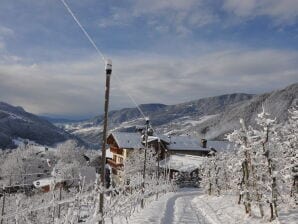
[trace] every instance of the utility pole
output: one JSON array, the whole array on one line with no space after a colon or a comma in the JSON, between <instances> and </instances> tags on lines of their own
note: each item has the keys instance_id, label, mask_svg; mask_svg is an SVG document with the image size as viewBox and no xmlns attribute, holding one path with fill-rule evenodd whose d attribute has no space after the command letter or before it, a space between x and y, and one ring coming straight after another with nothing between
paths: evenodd
<instances>
[{"instance_id":1,"label":"utility pole","mask_svg":"<svg viewBox=\"0 0 298 224\"><path fill-rule=\"evenodd\" d=\"M3 224L3 218L2 217L4 216L5 208L5 192L6 194L5 189L3 186L3 192L2 199L3 197L2 201L3 199L2 204L1 215L1 219L0 223Z\"/></svg>"},{"instance_id":2,"label":"utility pole","mask_svg":"<svg viewBox=\"0 0 298 224\"><path fill-rule=\"evenodd\" d=\"M99 212L101 213L102 219L99 223L100 224L104 224L104 218L103 220L104 212L104 203L105 175L106 155L107 131L108 119L109 94L110 88L110 79L112 72L112 62L109 58L106 62L105 71L106 69L106 81L105 96L104 115L104 127L103 132L102 147L102 151L101 170L101 178L102 192L100 193Z\"/></svg>"},{"instance_id":3,"label":"utility pole","mask_svg":"<svg viewBox=\"0 0 298 224\"><path fill-rule=\"evenodd\" d=\"M158 161L158 165L157 174L158 181L159 181L160 175L160 156L161 150L160 143L161 145L161 140L158 136L158 153L157 154L158 158L157 156Z\"/></svg>"},{"instance_id":4,"label":"utility pole","mask_svg":"<svg viewBox=\"0 0 298 224\"><path fill-rule=\"evenodd\" d=\"M160 149L160 147L161 141L159 137L158 138L158 144L157 159L157 164L158 162L157 167L157 185L159 185L160 177L160 152L161 154ZM156 201L158 198L158 191L156 195Z\"/></svg>"},{"instance_id":5,"label":"utility pole","mask_svg":"<svg viewBox=\"0 0 298 224\"><path fill-rule=\"evenodd\" d=\"M60 185L59 192L59 202L60 202L62 198L62 185ZM60 219L61 209L61 204L59 203L58 208L58 219Z\"/></svg>"},{"instance_id":6,"label":"utility pole","mask_svg":"<svg viewBox=\"0 0 298 224\"><path fill-rule=\"evenodd\" d=\"M143 176L143 185L142 183L143 196L144 196L145 190L145 185L146 169L146 161L148 145L148 136L149 122L150 122L148 117L146 118L146 122L145 139L144 159ZM144 208L144 197L143 198L141 201L141 207Z\"/></svg>"}]
</instances>

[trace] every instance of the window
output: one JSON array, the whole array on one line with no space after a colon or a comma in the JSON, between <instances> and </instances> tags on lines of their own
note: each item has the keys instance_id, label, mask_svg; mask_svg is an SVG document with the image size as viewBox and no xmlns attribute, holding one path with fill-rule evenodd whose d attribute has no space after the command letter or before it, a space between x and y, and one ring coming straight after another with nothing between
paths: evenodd
<instances>
[{"instance_id":1,"label":"window","mask_svg":"<svg viewBox=\"0 0 298 224\"><path fill-rule=\"evenodd\" d=\"M119 157L119 163L123 164L123 158Z\"/></svg>"},{"instance_id":2,"label":"window","mask_svg":"<svg viewBox=\"0 0 298 224\"><path fill-rule=\"evenodd\" d=\"M117 156L115 155L113 155L113 161L116 162L117 162Z\"/></svg>"}]
</instances>

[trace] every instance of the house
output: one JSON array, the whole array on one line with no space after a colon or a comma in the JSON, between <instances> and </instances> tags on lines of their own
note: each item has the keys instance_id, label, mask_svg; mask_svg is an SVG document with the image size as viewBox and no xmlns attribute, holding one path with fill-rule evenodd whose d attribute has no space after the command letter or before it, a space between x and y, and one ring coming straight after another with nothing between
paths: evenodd
<instances>
[{"instance_id":1,"label":"house","mask_svg":"<svg viewBox=\"0 0 298 224\"><path fill-rule=\"evenodd\" d=\"M189 136L169 136L161 135L159 136L148 136L148 145L153 148L159 155L161 160L165 158L166 154L171 155L176 154L180 154L200 156L207 156L211 151L211 149L207 147L207 140L200 140L196 138ZM112 159L108 159L108 164L111 166L113 174L117 175L117 172L121 170L123 166L125 160L133 150L139 150L145 148L145 141L141 133L137 132L133 133L125 132L113 132L107 137L107 142L110 147L110 151L112 154Z\"/></svg>"},{"instance_id":2,"label":"house","mask_svg":"<svg viewBox=\"0 0 298 224\"><path fill-rule=\"evenodd\" d=\"M141 150L145 148L145 143L144 136L139 132L130 133L128 132L113 132L107 137L107 142L110 147L110 152L112 155L112 159L107 159L107 163L110 165L111 169L112 177L115 182L121 182L121 179L124 161L134 150ZM164 159L165 149L164 145L169 144L165 141L153 136L148 136L148 146L154 148L158 152L160 148L159 156L160 155L160 159Z\"/></svg>"},{"instance_id":3,"label":"house","mask_svg":"<svg viewBox=\"0 0 298 224\"><path fill-rule=\"evenodd\" d=\"M108 159L107 161L109 165L110 165L112 169L112 173L117 175L117 171L121 169L123 165L124 161L129 155L130 151L132 150L144 148L142 141L141 134L137 133L118 132L114 132L109 135L107 139L107 144L108 142L110 149L111 154L112 152L112 159Z\"/></svg>"},{"instance_id":4,"label":"house","mask_svg":"<svg viewBox=\"0 0 298 224\"><path fill-rule=\"evenodd\" d=\"M195 160L197 163L194 170L184 171L192 173L197 172L198 166L202 163L196 161L198 160L202 161L202 158L210 156L218 150L225 150L229 148L229 143L222 141L209 141L190 136L173 136L157 135L155 136L148 136L148 146L155 149L155 151L159 156L159 161L164 161L164 163L171 163L171 159L184 158L184 166L189 168L190 161ZM112 132L107 139L107 143L110 145L111 159L106 159L111 168L112 177L115 182L121 181L124 162L134 150L143 150L145 147L145 139L141 132L136 132L132 133L128 132ZM171 171L173 173L181 173L181 169L176 169L172 166ZM197 158L195 159L189 159L191 158Z\"/></svg>"}]
</instances>

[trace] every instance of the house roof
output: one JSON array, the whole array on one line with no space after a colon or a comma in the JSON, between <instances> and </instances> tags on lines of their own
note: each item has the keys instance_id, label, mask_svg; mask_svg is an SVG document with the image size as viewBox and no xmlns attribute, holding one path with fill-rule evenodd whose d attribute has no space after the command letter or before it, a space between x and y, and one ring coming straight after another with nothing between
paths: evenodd
<instances>
[{"instance_id":1,"label":"house roof","mask_svg":"<svg viewBox=\"0 0 298 224\"><path fill-rule=\"evenodd\" d=\"M161 135L157 136L148 136L148 142L158 141L156 140L160 139L165 145L168 150L183 151L204 151L209 152L211 147L217 150L223 150L232 149L233 147L230 142L224 141L207 141L207 147L203 148L201 144L201 140L198 138L190 136L170 136ZM119 148L133 149L137 149L144 148L144 142L140 133L136 132L132 133L126 132L113 132L109 135L109 139L112 136L116 142Z\"/></svg>"},{"instance_id":2,"label":"house roof","mask_svg":"<svg viewBox=\"0 0 298 224\"><path fill-rule=\"evenodd\" d=\"M171 138L167 137L170 144L168 145L168 149L171 150L191 150L206 151L210 151L210 149L208 148L203 148L199 139L189 136L172 136L170 137ZM207 144L208 146L208 143Z\"/></svg>"},{"instance_id":3,"label":"house roof","mask_svg":"<svg viewBox=\"0 0 298 224\"><path fill-rule=\"evenodd\" d=\"M119 132L118 132L114 132L109 135L112 136L113 136L119 148L136 149L142 148L144 147L142 143L142 137L140 133Z\"/></svg>"},{"instance_id":4,"label":"house roof","mask_svg":"<svg viewBox=\"0 0 298 224\"><path fill-rule=\"evenodd\" d=\"M217 150L218 151L223 151L232 150L236 147L235 146L233 143L226 141L208 141L207 143L207 147L209 148L213 148Z\"/></svg>"}]
</instances>

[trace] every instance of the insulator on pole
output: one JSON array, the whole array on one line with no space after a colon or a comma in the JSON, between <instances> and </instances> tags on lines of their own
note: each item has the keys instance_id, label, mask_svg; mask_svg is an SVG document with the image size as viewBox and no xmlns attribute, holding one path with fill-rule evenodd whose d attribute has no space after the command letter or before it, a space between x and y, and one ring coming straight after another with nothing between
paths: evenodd
<instances>
[{"instance_id":1,"label":"insulator on pole","mask_svg":"<svg viewBox=\"0 0 298 224\"><path fill-rule=\"evenodd\" d=\"M109 75L112 73L112 60L111 59L107 59L106 62L105 66L106 74Z\"/></svg>"}]
</instances>

